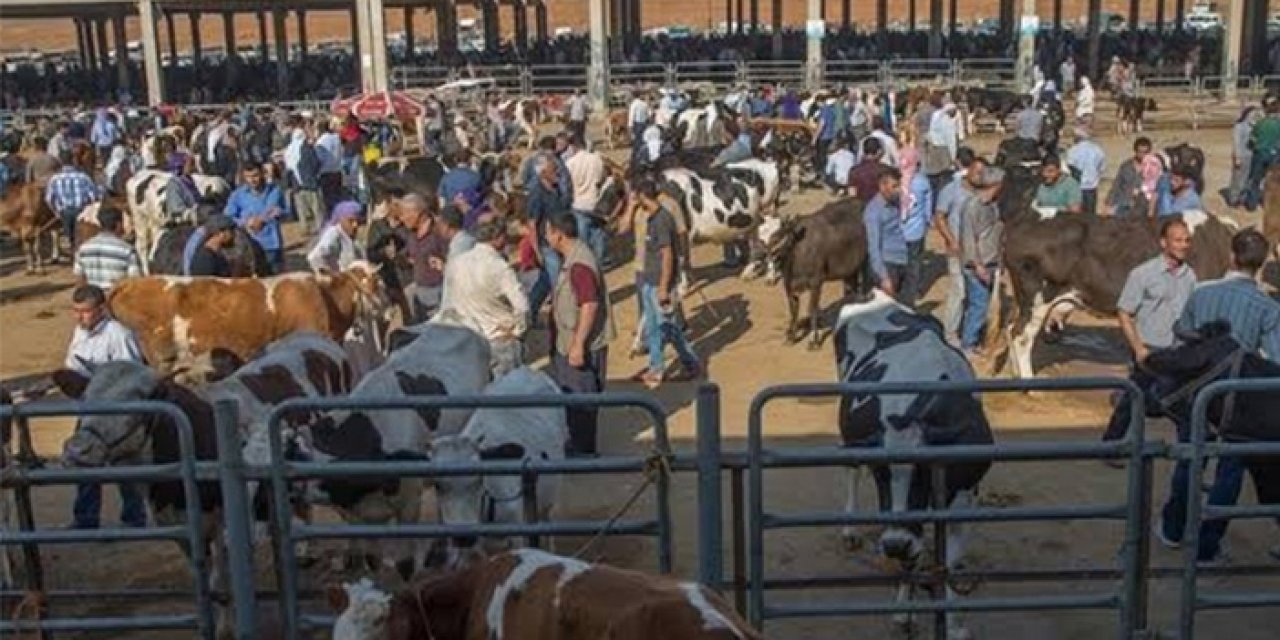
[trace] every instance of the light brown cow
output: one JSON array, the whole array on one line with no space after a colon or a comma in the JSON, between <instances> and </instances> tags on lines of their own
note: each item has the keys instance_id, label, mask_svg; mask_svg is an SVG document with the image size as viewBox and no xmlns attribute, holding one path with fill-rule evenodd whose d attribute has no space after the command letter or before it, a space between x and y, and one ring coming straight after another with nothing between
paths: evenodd
<instances>
[{"instance_id":1,"label":"light brown cow","mask_svg":"<svg viewBox=\"0 0 1280 640\"><path fill-rule=\"evenodd\" d=\"M519 638L523 640L755 640L761 638L718 594L701 585L560 557L535 549L522 549L482 560L461 571L434 577L393 596L383 593L367 581L347 586L334 603L344 609L334 626L333 640L472 640L490 638Z\"/></svg>"},{"instance_id":2,"label":"light brown cow","mask_svg":"<svg viewBox=\"0 0 1280 640\"><path fill-rule=\"evenodd\" d=\"M111 292L108 300L113 316L136 334L149 363L162 371L173 371L216 349L229 351L246 362L268 344L298 330L315 332L341 342L355 323L381 315L387 307L383 288L374 266L359 260L339 274L294 273L263 279L230 279L170 276L157 276L129 279L119 283Z\"/></svg>"},{"instance_id":3,"label":"light brown cow","mask_svg":"<svg viewBox=\"0 0 1280 640\"><path fill-rule=\"evenodd\" d=\"M21 241L26 262L26 272L44 274L45 270L45 255L42 249L42 240L47 236L52 247L50 261L55 263L59 260L58 244L59 220L44 200L44 186L36 184L23 184L8 191L0 204L0 230L6 230Z\"/></svg>"},{"instance_id":4,"label":"light brown cow","mask_svg":"<svg viewBox=\"0 0 1280 640\"><path fill-rule=\"evenodd\" d=\"M627 135L629 130L628 115L628 111L624 109L617 109L609 112L606 117L605 130L605 136L610 149L615 149L627 146Z\"/></svg>"}]
</instances>

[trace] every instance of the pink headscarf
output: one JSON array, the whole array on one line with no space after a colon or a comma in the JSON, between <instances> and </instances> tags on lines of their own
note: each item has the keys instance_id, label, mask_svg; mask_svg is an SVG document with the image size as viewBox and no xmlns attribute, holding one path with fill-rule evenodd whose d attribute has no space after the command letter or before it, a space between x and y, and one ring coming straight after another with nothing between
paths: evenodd
<instances>
[{"instance_id":1,"label":"pink headscarf","mask_svg":"<svg viewBox=\"0 0 1280 640\"><path fill-rule=\"evenodd\" d=\"M911 211L914 205L911 201L912 194L910 185L915 174L919 168L919 152L915 145L903 145L899 152L899 167L902 177L901 184L903 205L901 211L904 217Z\"/></svg>"},{"instance_id":2,"label":"pink headscarf","mask_svg":"<svg viewBox=\"0 0 1280 640\"><path fill-rule=\"evenodd\" d=\"M1142 181L1142 191L1147 198L1151 199L1155 197L1158 182L1165 169L1164 165L1159 156L1154 152L1146 155L1143 160L1140 170Z\"/></svg>"}]
</instances>

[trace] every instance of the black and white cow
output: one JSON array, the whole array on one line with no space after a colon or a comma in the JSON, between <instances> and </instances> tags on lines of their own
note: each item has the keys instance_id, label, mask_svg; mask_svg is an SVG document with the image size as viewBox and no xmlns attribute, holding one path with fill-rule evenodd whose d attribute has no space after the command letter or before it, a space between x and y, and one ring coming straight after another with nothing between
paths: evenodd
<instances>
[{"instance_id":1,"label":"black and white cow","mask_svg":"<svg viewBox=\"0 0 1280 640\"><path fill-rule=\"evenodd\" d=\"M764 218L765 211L776 207L779 187L777 165L769 161L752 159L728 165L705 176L683 168L667 169L661 173L660 190L679 204L679 211L672 212L682 217L691 239L723 244L749 239L759 242L753 235ZM757 269L755 265L748 265L743 277L750 277Z\"/></svg>"},{"instance_id":2,"label":"black and white cow","mask_svg":"<svg viewBox=\"0 0 1280 640\"><path fill-rule=\"evenodd\" d=\"M563 461L568 434L564 407L524 408L479 408L472 415L466 426L460 433L436 438L431 445L431 457L434 462L464 464L488 460ZM440 521L449 524L486 523L525 523L522 480L518 475L440 477L435 481ZM559 386L545 374L526 366L512 371L490 384L484 391L485 396L530 395L556 396L561 393ZM561 480L557 474L539 474L537 483L537 517L541 521L548 519L555 502ZM465 549L475 544L474 538L453 539L446 563L451 566Z\"/></svg>"},{"instance_id":3,"label":"black and white cow","mask_svg":"<svg viewBox=\"0 0 1280 640\"><path fill-rule=\"evenodd\" d=\"M154 245L162 231L166 228L180 224L197 224L197 206L179 213L176 218L171 216L165 205L168 189L185 188L178 184L176 176L168 172L148 169L131 176L126 183L126 191L128 210L131 218L135 247L140 257L152 256ZM197 191L197 204L208 203L220 208L230 194L230 186L221 177L198 175L192 177ZM149 270L148 260L143 259L144 272Z\"/></svg>"},{"instance_id":4,"label":"black and white cow","mask_svg":"<svg viewBox=\"0 0 1280 640\"><path fill-rule=\"evenodd\" d=\"M272 406L290 398L344 395L350 388L350 368L342 348L326 338L312 334L294 334L268 347L262 355L222 380L202 389L180 384L139 362L114 361L93 366L90 378L69 368L53 373L53 381L68 398L96 401L158 400L175 404L191 423L197 460L216 460L218 456L213 406L219 399L236 402L238 425L246 460L255 464L269 461L265 417ZM63 459L69 466L96 467L123 464L162 464L178 462L182 458L176 427L172 419L161 415L103 415L82 417L64 447ZM220 492L217 481L199 482L198 486L203 528L211 556L209 583L216 592L226 592ZM164 526L180 522L185 518L186 500L180 481L152 483L147 498L155 522ZM230 629L229 611L223 606L219 612L219 630Z\"/></svg>"},{"instance_id":5,"label":"black and white cow","mask_svg":"<svg viewBox=\"0 0 1280 640\"><path fill-rule=\"evenodd\" d=\"M974 373L964 355L946 342L941 325L930 316L918 313L876 290L869 301L846 305L841 309L834 340L837 369L842 382L918 382L974 380ZM847 447L880 447L890 451L908 451L931 446L992 444L993 434L978 397L968 392L881 395L851 394L840 398L839 421L842 443ZM908 464L872 465L881 511L898 512L924 510L930 506L932 479L930 464ZM990 462L948 463L945 468L946 500L952 509L972 505L978 485L990 467ZM911 569L921 560L925 549L921 536L922 527L889 525L879 539L881 553ZM963 557L962 527L952 524L947 529L946 568L957 568ZM954 639L969 637L957 613L947 616L947 638ZM850 469L847 511L858 511L856 469ZM911 588L903 583L898 590L899 601L909 599ZM857 541L851 528L843 533L851 541ZM908 616L894 618L900 623L911 624ZM947 599L957 595L947 586Z\"/></svg>"}]
</instances>

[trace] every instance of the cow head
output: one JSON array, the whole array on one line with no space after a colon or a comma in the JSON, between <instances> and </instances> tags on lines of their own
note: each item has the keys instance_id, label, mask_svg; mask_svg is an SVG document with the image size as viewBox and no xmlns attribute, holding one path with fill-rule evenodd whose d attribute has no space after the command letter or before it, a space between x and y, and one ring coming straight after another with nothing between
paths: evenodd
<instances>
[{"instance_id":1,"label":"cow head","mask_svg":"<svg viewBox=\"0 0 1280 640\"><path fill-rule=\"evenodd\" d=\"M446 476L435 479L440 522L452 524L491 523L499 520L497 510L522 510L521 479L513 476L464 476ZM509 443L487 446L465 434L436 438L431 445L431 460L442 464L471 465L486 461L523 459L528 454L521 444ZM476 549L479 540L470 536L454 537L446 549L437 548L433 556L433 564L452 569L462 565L468 552Z\"/></svg>"},{"instance_id":2,"label":"cow head","mask_svg":"<svg viewBox=\"0 0 1280 640\"><path fill-rule=\"evenodd\" d=\"M394 308L386 290L382 279L378 274L381 266L362 260L353 261L343 272L342 276L350 281L354 289L354 301L357 314L367 318L389 322Z\"/></svg>"},{"instance_id":3,"label":"cow head","mask_svg":"<svg viewBox=\"0 0 1280 640\"><path fill-rule=\"evenodd\" d=\"M341 590L333 589L328 593L330 606L340 613L334 624L332 636L334 640L372 640L387 637L386 627L391 610L392 596L378 589L369 579L365 578L356 583L344 583Z\"/></svg>"},{"instance_id":4,"label":"cow head","mask_svg":"<svg viewBox=\"0 0 1280 640\"><path fill-rule=\"evenodd\" d=\"M80 419L73 433L64 444L63 460L69 465L90 467L103 466L119 462L145 459L151 440L151 432L158 416L143 414L85 416ZM87 401L133 401L162 399L170 382L143 364L129 361L117 361L85 367L90 368L90 377L68 368L52 373L53 383L69 398Z\"/></svg>"}]
</instances>

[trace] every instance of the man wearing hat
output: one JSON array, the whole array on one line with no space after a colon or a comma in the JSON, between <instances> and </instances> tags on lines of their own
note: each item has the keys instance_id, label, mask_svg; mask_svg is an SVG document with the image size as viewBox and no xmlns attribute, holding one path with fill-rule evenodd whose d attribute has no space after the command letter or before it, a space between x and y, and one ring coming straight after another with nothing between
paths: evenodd
<instances>
[{"instance_id":1,"label":"man wearing hat","mask_svg":"<svg viewBox=\"0 0 1280 640\"><path fill-rule=\"evenodd\" d=\"M236 224L232 219L224 215L218 214L209 217L203 226L204 232L203 241L195 247L190 259L187 271L188 275L228 278L232 276L229 262L225 255L225 250L234 245Z\"/></svg>"}]
</instances>

